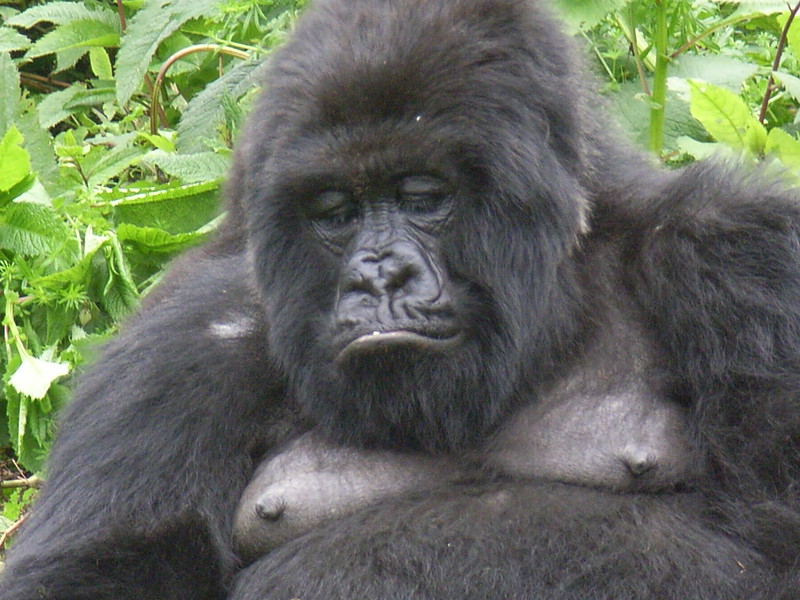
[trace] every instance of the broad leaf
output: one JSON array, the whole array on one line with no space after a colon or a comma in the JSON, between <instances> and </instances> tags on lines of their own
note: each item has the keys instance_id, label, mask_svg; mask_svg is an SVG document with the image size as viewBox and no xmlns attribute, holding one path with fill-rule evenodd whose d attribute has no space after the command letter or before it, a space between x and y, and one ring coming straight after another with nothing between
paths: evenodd
<instances>
[{"instance_id":1,"label":"broad leaf","mask_svg":"<svg viewBox=\"0 0 800 600\"><path fill-rule=\"evenodd\" d=\"M176 31L189 20L208 14L213 14L220 0L149 0L142 9L137 12L129 22L127 30L121 41L121 45L116 62L117 96L119 104L124 105L139 88L152 59L160 43Z\"/></svg>"},{"instance_id":2,"label":"broad leaf","mask_svg":"<svg viewBox=\"0 0 800 600\"><path fill-rule=\"evenodd\" d=\"M55 1L30 8L19 14L8 19L5 24L28 29L41 22L50 22L58 25L62 25L76 21L83 20L97 21L109 26L119 26L119 18L116 12L108 7L96 6L90 8L79 2Z\"/></svg>"},{"instance_id":3,"label":"broad leaf","mask_svg":"<svg viewBox=\"0 0 800 600\"><path fill-rule=\"evenodd\" d=\"M9 54L5 52L0 52L0 135L6 132L13 122L19 111L20 97L19 74L16 67L11 59Z\"/></svg>"},{"instance_id":4,"label":"broad leaf","mask_svg":"<svg viewBox=\"0 0 800 600\"><path fill-rule=\"evenodd\" d=\"M118 28L98 21L80 20L71 22L58 28L39 39L26 53L26 58L32 58L48 54L72 50L79 50L82 54L92 47L113 47L119 45L119 32Z\"/></svg>"},{"instance_id":5,"label":"broad leaf","mask_svg":"<svg viewBox=\"0 0 800 600\"><path fill-rule=\"evenodd\" d=\"M0 26L0 52L5 52L28 49L31 45L30 40L25 36L10 27L4 27Z\"/></svg>"},{"instance_id":6,"label":"broad leaf","mask_svg":"<svg viewBox=\"0 0 800 600\"><path fill-rule=\"evenodd\" d=\"M750 109L740 97L725 89L702 82L689 80L691 92L690 110L692 114L716 140L723 142L737 149L745 149L756 155L763 153L767 135L765 127L755 119Z\"/></svg>"},{"instance_id":7,"label":"broad leaf","mask_svg":"<svg viewBox=\"0 0 800 600\"><path fill-rule=\"evenodd\" d=\"M0 192L6 192L21 182L29 176L31 171L30 157L28 153L21 145L23 141L23 136L16 127L12 126L0 140Z\"/></svg>"}]
</instances>

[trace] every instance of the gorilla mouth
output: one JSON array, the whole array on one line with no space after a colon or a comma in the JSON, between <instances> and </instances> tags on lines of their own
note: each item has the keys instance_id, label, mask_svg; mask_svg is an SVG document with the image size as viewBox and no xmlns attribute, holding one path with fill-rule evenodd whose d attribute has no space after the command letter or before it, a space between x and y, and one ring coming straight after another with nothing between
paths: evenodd
<instances>
[{"instance_id":1,"label":"gorilla mouth","mask_svg":"<svg viewBox=\"0 0 800 600\"><path fill-rule=\"evenodd\" d=\"M374 331L357 337L345 345L335 359L336 364L340 365L348 361L351 357L364 354L373 354L380 351L401 347L417 349L426 352L446 352L460 345L464 337L462 332L423 332L401 329L388 331Z\"/></svg>"}]
</instances>

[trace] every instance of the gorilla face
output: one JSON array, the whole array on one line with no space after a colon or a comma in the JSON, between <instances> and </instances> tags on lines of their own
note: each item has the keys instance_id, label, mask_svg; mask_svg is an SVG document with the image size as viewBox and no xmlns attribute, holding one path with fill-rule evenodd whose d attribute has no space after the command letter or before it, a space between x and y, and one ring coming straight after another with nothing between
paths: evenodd
<instances>
[{"instance_id":1,"label":"gorilla face","mask_svg":"<svg viewBox=\"0 0 800 600\"><path fill-rule=\"evenodd\" d=\"M306 29L273 60L271 81L253 118L258 126L242 146L250 161L245 182L249 240L271 332L269 341L304 412L340 442L439 449L461 448L493 428L513 407L520 386L545 379L562 350L560 340L575 336L579 298L571 297L574 262L564 260L576 248L587 210L579 177L583 157L568 89L573 85L571 68L530 48L518 51L525 39L497 23L497 2L476 1L467 16L451 14L458 6L430 6L425 1L368 3L371 10L359 10L355 0L351 20L327 11L324 1L301 24ZM402 18L407 11L433 11L429 18ZM549 91L541 95L527 82L538 82ZM505 0L513 13L518 3Z\"/></svg>"}]
</instances>

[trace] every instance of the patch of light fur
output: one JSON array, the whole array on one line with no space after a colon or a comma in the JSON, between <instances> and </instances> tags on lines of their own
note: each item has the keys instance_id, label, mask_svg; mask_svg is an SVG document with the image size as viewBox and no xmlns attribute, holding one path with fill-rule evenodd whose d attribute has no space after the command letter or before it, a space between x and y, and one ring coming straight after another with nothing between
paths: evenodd
<instances>
[{"instance_id":1,"label":"patch of light fur","mask_svg":"<svg viewBox=\"0 0 800 600\"><path fill-rule=\"evenodd\" d=\"M222 339L236 339L245 337L251 333L255 328L255 321L250 317L242 316L231 320L212 322L209 326L208 331L214 337Z\"/></svg>"}]
</instances>

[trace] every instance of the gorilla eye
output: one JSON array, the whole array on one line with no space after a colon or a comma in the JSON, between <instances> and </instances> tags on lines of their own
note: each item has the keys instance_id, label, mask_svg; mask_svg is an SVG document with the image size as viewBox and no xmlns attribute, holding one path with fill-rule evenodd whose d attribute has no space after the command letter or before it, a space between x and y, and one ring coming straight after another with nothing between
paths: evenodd
<instances>
[{"instance_id":1,"label":"gorilla eye","mask_svg":"<svg viewBox=\"0 0 800 600\"><path fill-rule=\"evenodd\" d=\"M311 219L332 227L343 226L357 217L357 206L349 194L345 192L333 190L329 190L321 193L314 198L308 209L308 214Z\"/></svg>"},{"instance_id":2,"label":"gorilla eye","mask_svg":"<svg viewBox=\"0 0 800 600\"><path fill-rule=\"evenodd\" d=\"M403 179L398 186L398 200L401 207L408 212L423 213L431 213L440 210L443 204L448 198L448 187L444 181L430 176L411 176Z\"/></svg>"}]
</instances>

